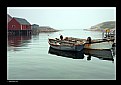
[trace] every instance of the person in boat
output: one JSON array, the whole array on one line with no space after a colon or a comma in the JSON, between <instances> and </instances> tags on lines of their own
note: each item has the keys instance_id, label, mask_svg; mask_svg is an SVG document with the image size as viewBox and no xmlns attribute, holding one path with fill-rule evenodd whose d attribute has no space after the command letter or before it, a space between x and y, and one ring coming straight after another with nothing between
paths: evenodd
<instances>
[{"instance_id":1,"label":"person in boat","mask_svg":"<svg viewBox=\"0 0 121 85\"><path fill-rule=\"evenodd\" d=\"M60 34L60 39L63 40L63 36L61 35Z\"/></svg>"},{"instance_id":2,"label":"person in boat","mask_svg":"<svg viewBox=\"0 0 121 85\"><path fill-rule=\"evenodd\" d=\"M87 39L87 43L90 44L91 44L91 37L88 37Z\"/></svg>"}]
</instances>

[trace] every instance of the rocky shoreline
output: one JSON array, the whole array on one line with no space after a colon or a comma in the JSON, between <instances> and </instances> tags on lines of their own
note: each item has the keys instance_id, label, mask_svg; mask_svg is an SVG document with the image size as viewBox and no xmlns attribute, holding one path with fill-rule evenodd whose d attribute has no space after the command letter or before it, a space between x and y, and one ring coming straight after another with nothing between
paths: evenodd
<instances>
[{"instance_id":1,"label":"rocky shoreline","mask_svg":"<svg viewBox=\"0 0 121 85\"><path fill-rule=\"evenodd\" d=\"M56 32L61 31L50 27L44 27L46 26L43 27L39 27L35 29L32 29L32 34L38 34L44 32Z\"/></svg>"},{"instance_id":2,"label":"rocky shoreline","mask_svg":"<svg viewBox=\"0 0 121 85\"><path fill-rule=\"evenodd\" d=\"M40 32L55 32L60 31L53 28L49 27L45 28L41 27L39 29Z\"/></svg>"},{"instance_id":3,"label":"rocky shoreline","mask_svg":"<svg viewBox=\"0 0 121 85\"><path fill-rule=\"evenodd\" d=\"M106 21L108 22L103 22L96 25L92 26L88 29L84 29L84 30L89 31L103 31L107 29L114 30L115 30L115 23L117 22L113 21Z\"/></svg>"},{"instance_id":4,"label":"rocky shoreline","mask_svg":"<svg viewBox=\"0 0 121 85\"><path fill-rule=\"evenodd\" d=\"M101 29L84 29L82 30L91 31L104 31Z\"/></svg>"}]
</instances>

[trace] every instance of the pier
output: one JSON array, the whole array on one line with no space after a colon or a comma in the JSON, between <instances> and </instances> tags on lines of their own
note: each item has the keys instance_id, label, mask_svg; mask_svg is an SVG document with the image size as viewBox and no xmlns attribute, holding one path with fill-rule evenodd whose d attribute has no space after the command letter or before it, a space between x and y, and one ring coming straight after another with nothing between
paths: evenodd
<instances>
[{"instance_id":1,"label":"pier","mask_svg":"<svg viewBox=\"0 0 121 85\"><path fill-rule=\"evenodd\" d=\"M31 35L32 33L32 31L30 30L8 30L8 35Z\"/></svg>"}]
</instances>

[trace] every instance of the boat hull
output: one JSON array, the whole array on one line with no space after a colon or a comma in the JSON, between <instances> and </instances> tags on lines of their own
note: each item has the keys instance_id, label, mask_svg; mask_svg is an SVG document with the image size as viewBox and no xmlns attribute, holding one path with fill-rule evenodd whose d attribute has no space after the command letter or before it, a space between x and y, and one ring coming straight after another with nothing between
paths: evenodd
<instances>
[{"instance_id":1,"label":"boat hull","mask_svg":"<svg viewBox=\"0 0 121 85\"><path fill-rule=\"evenodd\" d=\"M54 46L56 45L50 45L50 47L51 47L58 50L69 51L81 51L84 47L84 45L80 45L72 46L65 46L61 45L63 46L60 45L56 46L58 45Z\"/></svg>"},{"instance_id":2,"label":"boat hull","mask_svg":"<svg viewBox=\"0 0 121 85\"><path fill-rule=\"evenodd\" d=\"M50 39L48 39L48 42L50 46L51 47L58 50L67 51L81 51L84 47L84 43L82 42L74 42L66 40Z\"/></svg>"},{"instance_id":3,"label":"boat hull","mask_svg":"<svg viewBox=\"0 0 121 85\"><path fill-rule=\"evenodd\" d=\"M111 49L112 47L113 42L111 41L104 41L106 42L93 43L90 44L86 43L85 42L84 48L89 49Z\"/></svg>"}]
</instances>

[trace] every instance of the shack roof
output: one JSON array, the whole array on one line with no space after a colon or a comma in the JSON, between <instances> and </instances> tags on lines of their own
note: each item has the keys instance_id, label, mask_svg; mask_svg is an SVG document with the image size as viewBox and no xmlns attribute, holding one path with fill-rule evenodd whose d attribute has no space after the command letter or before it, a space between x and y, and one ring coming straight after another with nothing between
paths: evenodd
<instances>
[{"instance_id":1,"label":"shack roof","mask_svg":"<svg viewBox=\"0 0 121 85\"><path fill-rule=\"evenodd\" d=\"M12 20L12 17L8 14L7 13L7 18L11 18Z\"/></svg>"},{"instance_id":2,"label":"shack roof","mask_svg":"<svg viewBox=\"0 0 121 85\"><path fill-rule=\"evenodd\" d=\"M21 24L26 25L31 25L26 19L13 17L15 20Z\"/></svg>"}]
</instances>

